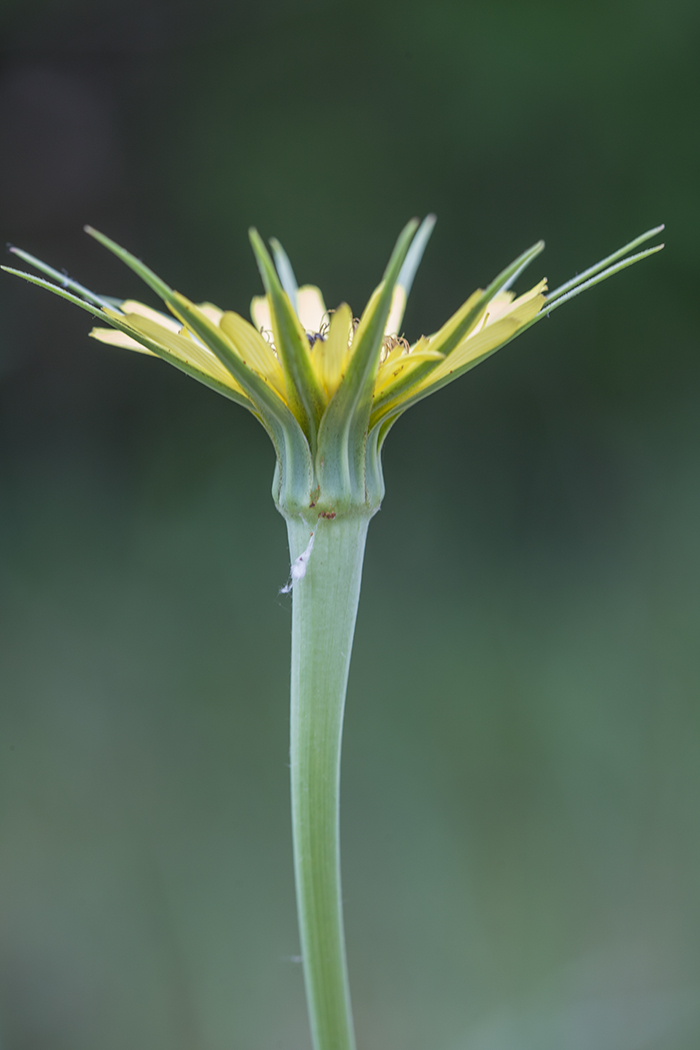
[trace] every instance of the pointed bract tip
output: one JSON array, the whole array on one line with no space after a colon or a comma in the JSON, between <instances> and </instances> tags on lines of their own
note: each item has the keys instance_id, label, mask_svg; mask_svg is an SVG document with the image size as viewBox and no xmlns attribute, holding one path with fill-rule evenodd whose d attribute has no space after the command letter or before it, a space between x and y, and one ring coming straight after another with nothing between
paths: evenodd
<instances>
[{"instance_id":1,"label":"pointed bract tip","mask_svg":"<svg viewBox=\"0 0 700 1050\"><path fill-rule=\"evenodd\" d=\"M110 240L107 237L94 227L88 224L83 227L83 231L93 238L103 243L103 239L106 240Z\"/></svg>"},{"instance_id":2,"label":"pointed bract tip","mask_svg":"<svg viewBox=\"0 0 700 1050\"><path fill-rule=\"evenodd\" d=\"M16 252L16 247L9 242L6 242L6 247L9 252L14 253Z\"/></svg>"},{"instance_id":3,"label":"pointed bract tip","mask_svg":"<svg viewBox=\"0 0 700 1050\"><path fill-rule=\"evenodd\" d=\"M260 250L267 251L265 243L256 226L251 226L248 231L249 241L256 256Z\"/></svg>"}]
</instances>

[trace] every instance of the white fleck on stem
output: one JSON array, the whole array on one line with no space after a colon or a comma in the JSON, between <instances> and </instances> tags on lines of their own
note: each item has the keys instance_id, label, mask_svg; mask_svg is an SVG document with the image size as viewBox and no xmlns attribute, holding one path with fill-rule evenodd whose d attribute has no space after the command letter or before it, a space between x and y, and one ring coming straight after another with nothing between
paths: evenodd
<instances>
[{"instance_id":1,"label":"white fleck on stem","mask_svg":"<svg viewBox=\"0 0 700 1050\"><path fill-rule=\"evenodd\" d=\"M290 593L297 582L304 578L315 541L315 531L311 533L309 541L305 549L294 561L291 566L289 579L286 585L280 589L280 594L285 594Z\"/></svg>"}]
</instances>

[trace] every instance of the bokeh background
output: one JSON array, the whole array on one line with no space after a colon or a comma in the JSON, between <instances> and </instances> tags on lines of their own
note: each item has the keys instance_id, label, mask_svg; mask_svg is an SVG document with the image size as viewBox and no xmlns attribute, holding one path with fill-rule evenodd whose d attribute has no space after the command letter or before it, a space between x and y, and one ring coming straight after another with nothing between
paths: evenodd
<instances>
[{"instance_id":1,"label":"bokeh background","mask_svg":"<svg viewBox=\"0 0 700 1050\"><path fill-rule=\"evenodd\" d=\"M384 456L388 495L371 529L348 705L343 777L344 885L352 982L361 1050L690 1050L700 1044L700 788L698 679L700 674L700 252L700 8L694 0L498 0L247 0L4 1L0 15L0 234L107 294L142 294L138 280L80 231L88 221L130 248L183 292L243 312L260 287L245 233L250 223L285 243L301 281L322 284L330 305L346 299L360 311L405 220L433 209L440 216L405 318L410 338L432 330L473 291L540 236L549 246L521 290L544 274L558 284L649 227L666 221L668 249L574 302L449 389L415 409L393 431ZM0 1044L4 1050L308 1050L294 907L286 761L290 603L276 594L288 573L284 526L270 502L273 451L253 418L162 364L88 341L89 318L4 274L0 286Z\"/></svg>"}]
</instances>

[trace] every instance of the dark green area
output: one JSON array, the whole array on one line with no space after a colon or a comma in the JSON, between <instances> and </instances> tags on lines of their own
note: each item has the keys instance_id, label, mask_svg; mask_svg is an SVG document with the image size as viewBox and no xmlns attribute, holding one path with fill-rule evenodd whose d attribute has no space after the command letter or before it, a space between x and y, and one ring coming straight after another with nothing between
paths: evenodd
<instances>
[{"instance_id":1,"label":"dark green area","mask_svg":"<svg viewBox=\"0 0 700 1050\"><path fill-rule=\"evenodd\" d=\"M700 138L700 7L690 0L579 3L355 2L6 3L0 13L0 227L1 235L108 295L142 294L138 280L80 230L87 221L125 245L183 293L244 312L260 285L246 229L280 237L302 282L320 283L330 306L346 298L359 313L406 219L435 209L440 220L416 280L405 323L409 339L430 331L523 249L543 236L548 248L519 286L523 291L546 273L553 287L650 226L666 221L667 250L585 295L400 421L386 445L386 504L372 525L349 696L344 769L344 873L351 974L361 1050L694 1050L700 1037L700 715L700 480ZM159 363L88 341L85 315L5 276L0 282L0 1044L7 1050L305 1050L309 1047L295 929L287 782L288 600L276 596L288 573L284 528L269 499L274 455L253 418Z\"/></svg>"}]
</instances>

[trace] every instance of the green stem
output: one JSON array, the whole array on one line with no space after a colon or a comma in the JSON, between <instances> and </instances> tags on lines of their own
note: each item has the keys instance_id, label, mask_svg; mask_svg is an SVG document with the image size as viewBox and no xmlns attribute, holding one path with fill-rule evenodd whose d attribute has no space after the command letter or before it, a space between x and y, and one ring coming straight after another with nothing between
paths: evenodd
<instances>
[{"instance_id":1,"label":"green stem","mask_svg":"<svg viewBox=\"0 0 700 1050\"><path fill-rule=\"evenodd\" d=\"M354 1050L355 1045L346 962L341 893L339 835L339 790L342 725L347 681L359 596L369 512L330 520L322 519L317 525L305 575L293 585L291 700L291 790L296 889L303 967L314 1050ZM300 519L287 519L292 562L307 548L312 528Z\"/></svg>"}]
</instances>

